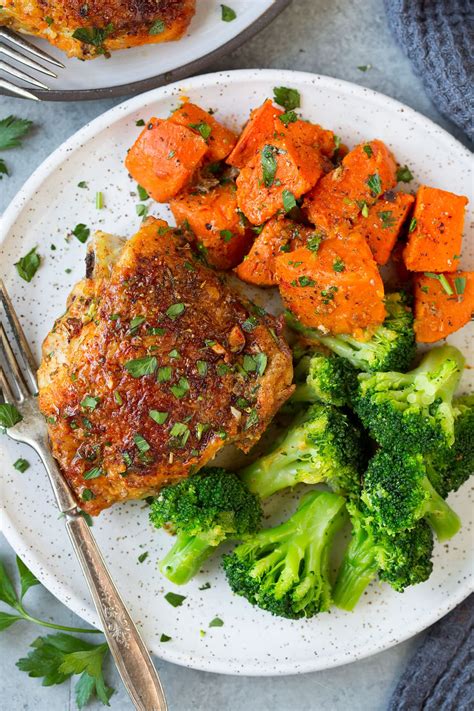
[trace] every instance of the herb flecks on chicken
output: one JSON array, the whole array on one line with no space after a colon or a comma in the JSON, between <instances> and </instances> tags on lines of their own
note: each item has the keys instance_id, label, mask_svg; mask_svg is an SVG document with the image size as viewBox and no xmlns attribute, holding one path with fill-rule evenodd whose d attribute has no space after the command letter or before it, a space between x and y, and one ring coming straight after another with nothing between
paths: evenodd
<instances>
[{"instance_id":1,"label":"herb flecks on chicken","mask_svg":"<svg viewBox=\"0 0 474 711\"><path fill-rule=\"evenodd\" d=\"M288 347L279 334L279 323L253 304L246 302L225 285L219 276L201 263L181 237L163 221L149 218L129 241L99 232L94 238L87 257L87 278L77 284L68 299L66 314L59 318L43 344L43 360L39 371L40 407L48 422L53 453L83 509L94 515L116 502L145 497L203 467L225 444L234 443L245 452L256 442L279 407L292 392L292 365Z\"/></svg>"}]
</instances>

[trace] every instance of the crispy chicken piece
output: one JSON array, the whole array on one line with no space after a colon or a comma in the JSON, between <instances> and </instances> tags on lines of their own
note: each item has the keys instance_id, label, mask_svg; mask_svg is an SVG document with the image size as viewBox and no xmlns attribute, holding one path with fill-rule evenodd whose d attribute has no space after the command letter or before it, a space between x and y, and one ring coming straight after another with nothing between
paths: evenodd
<instances>
[{"instance_id":1,"label":"crispy chicken piece","mask_svg":"<svg viewBox=\"0 0 474 711\"><path fill-rule=\"evenodd\" d=\"M246 453L260 437L274 414L293 391L291 355L281 335L278 321L232 291L215 272L204 266L176 231L160 220L149 218L129 241L98 232L87 255L87 277L76 285L68 299L66 313L58 319L43 344L43 356L38 375L40 409L47 418L53 452L82 509L94 515L114 503L156 494L161 487L200 469L225 445L233 442Z\"/></svg>"},{"instance_id":2,"label":"crispy chicken piece","mask_svg":"<svg viewBox=\"0 0 474 711\"><path fill-rule=\"evenodd\" d=\"M65 52L70 57L76 57L80 59L91 59L114 50L147 44L163 42L180 39L184 34L195 12L195 0L87 0L2 0L0 11L0 25L6 25L17 31L42 37Z\"/></svg>"}]
</instances>

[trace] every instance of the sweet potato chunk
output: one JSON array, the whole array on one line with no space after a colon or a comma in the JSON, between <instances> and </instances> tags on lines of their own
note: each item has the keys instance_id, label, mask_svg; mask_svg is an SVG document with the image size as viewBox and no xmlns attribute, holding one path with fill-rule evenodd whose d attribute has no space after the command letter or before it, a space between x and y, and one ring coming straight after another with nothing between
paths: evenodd
<instances>
[{"instance_id":1,"label":"sweet potato chunk","mask_svg":"<svg viewBox=\"0 0 474 711\"><path fill-rule=\"evenodd\" d=\"M195 192L185 192L170 201L170 207L178 225L183 228L186 236L192 241L196 241L206 257L208 263L218 269L225 270L235 267L239 263L250 248L254 235L252 231L244 225L238 211L235 187L232 183L218 186L206 193L202 194Z\"/></svg>"},{"instance_id":2,"label":"sweet potato chunk","mask_svg":"<svg viewBox=\"0 0 474 711\"><path fill-rule=\"evenodd\" d=\"M405 264L410 271L452 272L456 270L461 250L465 208L468 201L466 197L457 195L443 190L422 185L419 189L416 198L414 213L414 229L410 232L408 241L404 253Z\"/></svg>"},{"instance_id":3,"label":"sweet potato chunk","mask_svg":"<svg viewBox=\"0 0 474 711\"><path fill-rule=\"evenodd\" d=\"M396 183L396 164L392 154L384 143L378 140L374 140L356 147L345 156L340 166L322 178L306 197L304 206L307 210L310 221L319 229L328 231L343 223L355 219L363 207L372 205L380 195L394 187Z\"/></svg>"},{"instance_id":4,"label":"sweet potato chunk","mask_svg":"<svg viewBox=\"0 0 474 711\"><path fill-rule=\"evenodd\" d=\"M279 210L284 208L283 199L285 194L291 193L297 200L314 185L324 172L324 161L319 151L315 148L297 143L286 135L272 140L257 151L252 159L241 170L237 180L237 199L239 207L252 224L258 225L269 219Z\"/></svg>"},{"instance_id":5,"label":"sweet potato chunk","mask_svg":"<svg viewBox=\"0 0 474 711\"><path fill-rule=\"evenodd\" d=\"M347 237L335 237L324 239L316 252L304 246L290 253L278 256L275 260L276 273L282 298L285 304L304 325L318 329L324 334L351 334L359 338L374 329L383 322L385 316L383 284L376 264L365 239L357 233L352 233Z\"/></svg>"},{"instance_id":6,"label":"sweet potato chunk","mask_svg":"<svg viewBox=\"0 0 474 711\"><path fill-rule=\"evenodd\" d=\"M380 265L386 264L396 243L405 220L415 199L412 195L404 193L393 193L389 192L381 198L372 206L368 209L366 218L362 213L356 220L354 228L366 238L375 260Z\"/></svg>"},{"instance_id":7,"label":"sweet potato chunk","mask_svg":"<svg viewBox=\"0 0 474 711\"><path fill-rule=\"evenodd\" d=\"M241 169L255 154L257 150L267 142L273 135L275 131L275 119L284 112L275 107L269 98L262 105L251 112L249 120L243 130L234 148L226 160L228 164Z\"/></svg>"},{"instance_id":8,"label":"sweet potato chunk","mask_svg":"<svg viewBox=\"0 0 474 711\"><path fill-rule=\"evenodd\" d=\"M188 128L204 138L207 142L208 147L206 158L213 162L221 161L228 155L235 145L237 137L234 133L215 120L213 116L193 103L186 102L174 112L168 120L173 123L179 124Z\"/></svg>"},{"instance_id":9,"label":"sweet potato chunk","mask_svg":"<svg viewBox=\"0 0 474 711\"><path fill-rule=\"evenodd\" d=\"M248 283L263 287L276 285L275 265L274 260L280 254L291 251L305 244L308 239L314 234L314 229L297 223L289 219L281 217L275 217L268 221L260 234L255 240L248 254L235 270L238 277Z\"/></svg>"},{"instance_id":10,"label":"sweet potato chunk","mask_svg":"<svg viewBox=\"0 0 474 711\"><path fill-rule=\"evenodd\" d=\"M146 189L149 194L158 202L166 202L184 188L191 179L195 171L201 164L208 147L204 139L190 129L180 125L156 118L151 118L127 154L125 161L125 166L134 180Z\"/></svg>"},{"instance_id":11,"label":"sweet potato chunk","mask_svg":"<svg viewBox=\"0 0 474 711\"><path fill-rule=\"evenodd\" d=\"M438 278L424 274L417 274L415 280L415 321L414 325L417 341L427 343L433 343L456 331L469 322L474 312L474 272L459 271L450 273L440 274Z\"/></svg>"},{"instance_id":12,"label":"sweet potato chunk","mask_svg":"<svg viewBox=\"0 0 474 711\"><path fill-rule=\"evenodd\" d=\"M333 156L336 149L335 134L330 130L325 129L318 124L314 124L301 120L288 124L287 130L292 139L306 145L312 146L319 149L322 154L329 158Z\"/></svg>"}]
</instances>

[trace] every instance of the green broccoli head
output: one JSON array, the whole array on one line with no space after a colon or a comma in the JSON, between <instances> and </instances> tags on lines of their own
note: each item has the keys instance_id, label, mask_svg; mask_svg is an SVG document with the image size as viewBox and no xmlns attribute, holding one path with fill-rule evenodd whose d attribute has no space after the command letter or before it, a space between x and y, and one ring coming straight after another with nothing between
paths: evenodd
<instances>
[{"instance_id":1,"label":"green broccoli head","mask_svg":"<svg viewBox=\"0 0 474 711\"><path fill-rule=\"evenodd\" d=\"M403 372L409 368L413 360L416 348L413 324L413 314L407 303L407 299L403 293L393 293L386 296L385 304L387 315L384 321L368 339L359 340L347 335L325 336L316 330L303 326L290 311L286 313L286 317L288 325L309 340L321 343L339 356L345 359L356 369L368 372L381 372L395 370Z\"/></svg>"},{"instance_id":2,"label":"green broccoli head","mask_svg":"<svg viewBox=\"0 0 474 711\"><path fill-rule=\"evenodd\" d=\"M378 526L392 535L398 535L406 529L412 528L420 519L425 518L434 530L439 540L448 540L460 529L460 521L457 515L434 489L428 477L422 454L402 453L383 450L379 450L369 463L364 479L361 498Z\"/></svg>"},{"instance_id":3,"label":"green broccoli head","mask_svg":"<svg viewBox=\"0 0 474 711\"><path fill-rule=\"evenodd\" d=\"M398 592L402 592L407 587L427 580L432 572L433 537L431 529L424 520L417 521L413 528L391 535L385 529L378 526L372 514L362 502L358 505L351 501L347 506L352 524L352 536L339 570L333 593L335 605L349 611L353 610L369 583L378 575L380 579L388 583Z\"/></svg>"},{"instance_id":4,"label":"green broccoli head","mask_svg":"<svg viewBox=\"0 0 474 711\"><path fill-rule=\"evenodd\" d=\"M291 398L291 402L321 402L341 407L350 404L350 395L357 383L356 372L347 360L333 354L327 355L317 351L312 351L311 353L304 355L297 365L295 371L295 380L304 377L304 382L297 383L295 391Z\"/></svg>"},{"instance_id":5,"label":"green broccoli head","mask_svg":"<svg viewBox=\"0 0 474 711\"><path fill-rule=\"evenodd\" d=\"M241 479L251 492L258 494L261 498L265 498L282 489L294 486L299 483L313 484L325 482L335 491L339 493L357 492L360 484L360 473L366 464L366 457L361 442L361 433L350 421L346 414L330 405L314 404L297 416L275 448L239 472Z\"/></svg>"},{"instance_id":6,"label":"green broccoli head","mask_svg":"<svg viewBox=\"0 0 474 711\"><path fill-rule=\"evenodd\" d=\"M457 491L462 484L474 473L474 395L469 395L453 400L454 414L454 443L452 447L446 448L426 457L427 472L431 482L437 491L445 498L451 491Z\"/></svg>"},{"instance_id":7,"label":"green broccoli head","mask_svg":"<svg viewBox=\"0 0 474 711\"><path fill-rule=\"evenodd\" d=\"M175 484L163 488L151 505L150 518L153 525L159 528L165 525L177 534L176 542L160 564L160 569L169 579L178 584L188 582L198 571L204 561L216 546L228 538L238 538L258 530L261 521L262 511L259 498L248 490L237 475L220 468L207 468L194 475Z\"/></svg>"},{"instance_id":8,"label":"green broccoli head","mask_svg":"<svg viewBox=\"0 0 474 711\"><path fill-rule=\"evenodd\" d=\"M297 510L289 520L277 527L261 531L237 547L231 555L224 556L223 564L229 584L234 592L245 597L253 604L276 615L292 619L311 616L329 609L331 602L330 565L330 549L334 536L344 523L345 517L344 498L332 493L319 491L312 491L303 497Z\"/></svg>"},{"instance_id":9,"label":"green broccoli head","mask_svg":"<svg viewBox=\"0 0 474 711\"><path fill-rule=\"evenodd\" d=\"M353 398L353 405L363 424L378 443L384 447L394 450L400 449L427 453L442 447L451 446L454 441L454 412L452 404L452 397L458 384L464 365L464 359L460 351L451 346L446 345L432 350L426 354L417 368L405 374L396 372L376 373L370 374L362 373L358 375L359 382L358 389Z\"/></svg>"}]
</instances>

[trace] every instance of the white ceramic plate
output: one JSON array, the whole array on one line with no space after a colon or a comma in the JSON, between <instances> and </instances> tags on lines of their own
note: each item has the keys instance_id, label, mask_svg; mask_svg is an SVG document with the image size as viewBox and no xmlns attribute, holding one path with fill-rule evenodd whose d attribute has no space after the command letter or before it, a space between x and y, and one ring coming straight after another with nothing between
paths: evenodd
<instances>
[{"instance_id":1,"label":"white ceramic plate","mask_svg":"<svg viewBox=\"0 0 474 711\"><path fill-rule=\"evenodd\" d=\"M140 225L134 206L139 202L122 161L139 130L134 121L154 115L166 116L182 93L201 105L217 109L217 118L236 128L242 125L250 110L272 94L273 85L283 85L300 89L303 115L335 130L350 145L375 136L386 141L400 161L408 164L419 181L464 194L470 184L470 154L443 130L399 103L371 91L335 79L296 72L247 70L198 77L133 98L96 119L59 148L32 176L10 206L3 219L3 268L6 283L36 354L55 317L62 313L69 288L82 277L85 246L64 236L78 223L130 236ZM104 512L96 521L93 530L120 589L153 652L171 662L215 672L254 675L271 675L313 671L349 662L396 644L430 625L467 596L471 589L472 504L467 485L449 499L462 516L463 528L450 544L436 545L434 573L429 581L400 595L387 586L372 585L353 614L336 611L308 620L286 621L252 608L244 599L233 596L220 571L218 559L209 562L204 573L182 590L173 586L158 574L155 563L170 544L170 537L149 527L145 503L128 503ZM70 608L94 625L98 621L55 505L44 472L32 452L3 438L4 451L3 523L8 540L45 585ZM44 262L30 285L18 278L12 263L37 244ZM450 340L461 347L473 364L472 327L466 327ZM163 598L165 591L174 590L187 596L183 606L174 609ZM33 464L23 475L14 470L11 463L22 454ZM473 266L473 239L464 242L464 266ZM281 513L292 505L292 500L278 497L270 504ZM96 190L104 191L106 209L95 210L94 197ZM168 209L153 203L151 213L168 217ZM216 615L225 621L222 628L207 627ZM159 643L161 632L171 636L172 642ZM140 565L136 558L146 550L149 557ZM76 186L83 179L89 184L87 191ZM198 589L209 580L211 589Z\"/></svg>"},{"instance_id":2,"label":"white ceramic plate","mask_svg":"<svg viewBox=\"0 0 474 711\"><path fill-rule=\"evenodd\" d=\"M85 62L69 57L43 40L31 37L27 39L62 62L66 68L57 70L58 78L47 82L51 91L34 91L44 100L76 100L137 94L200 72L213 60L226 55L266 26L280 12L289 4L289 0L230 0L226 4L236 12L236 18L230 22L222 21L220 0L197 0L196 11L185 36L179 41L144 46L113 52L109 58L101 57Z\"/></svg>"}]
</instances>

